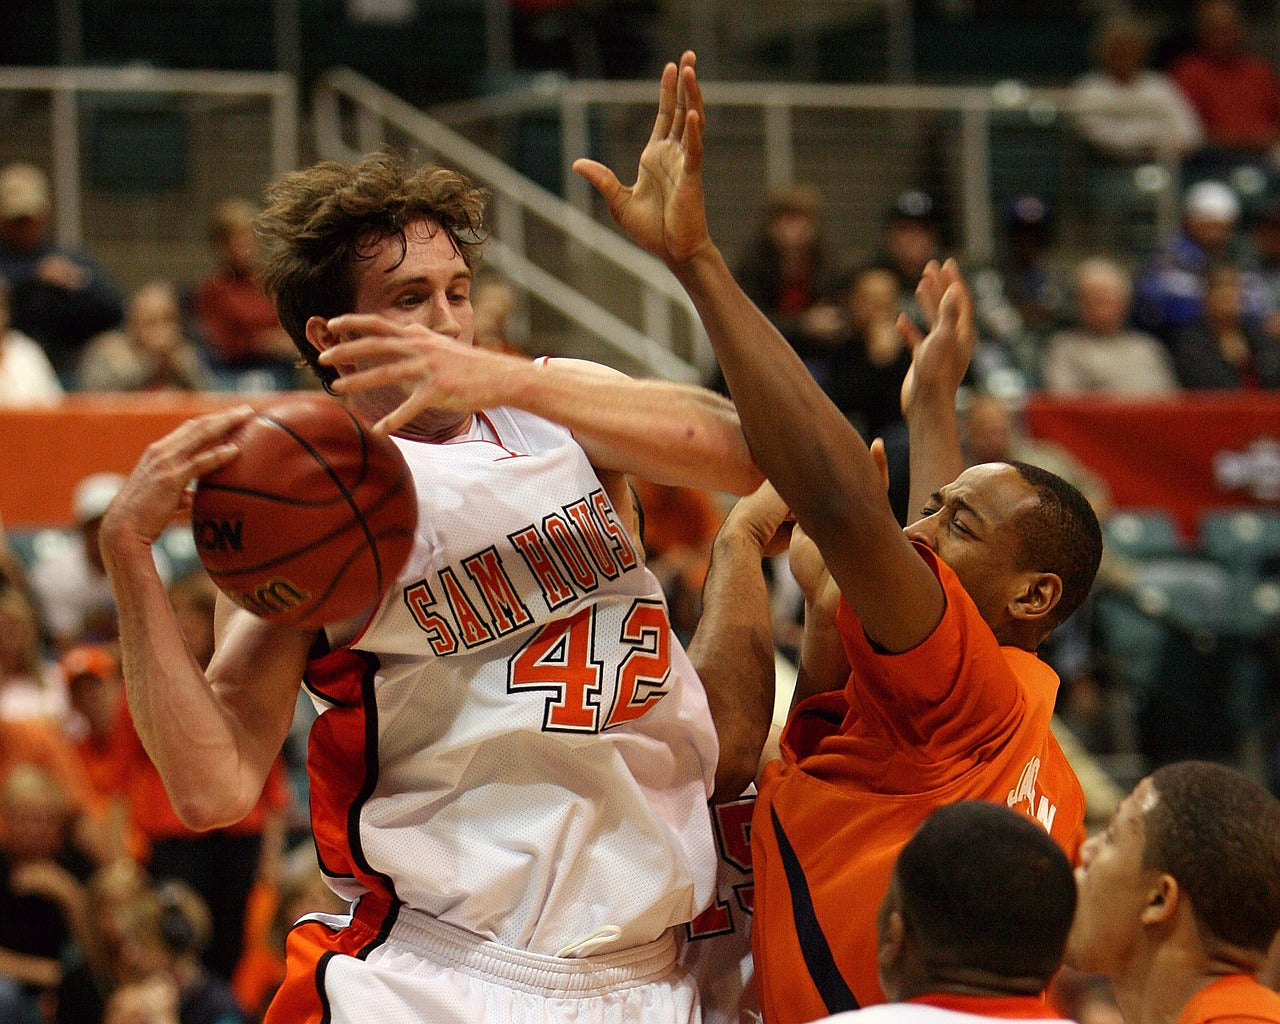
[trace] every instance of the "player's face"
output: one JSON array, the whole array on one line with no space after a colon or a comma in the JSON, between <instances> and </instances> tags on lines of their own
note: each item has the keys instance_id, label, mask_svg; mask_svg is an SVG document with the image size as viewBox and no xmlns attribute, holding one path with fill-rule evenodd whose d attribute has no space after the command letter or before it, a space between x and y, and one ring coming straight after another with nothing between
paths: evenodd
<instances>
[{"instance_id":1,"label":"player's face","mask_svg":"<svg viewBox=\"0 0 1280 1024\"><path fill-rule=\"evenodd\" d=\"M1034 507L1039 498L1034 488L1011 466L1004 463L989 463L970 468L931 497L922 512L923 518L905 528L909 538L929 546L954 572L997 637L1005 641L1004 628L1010 621L1008 605L1023 589L1025 570L1019 565L1020 541L1016 528L1019 517Z\"/></svg>"},{"instance_id":2,"label":"player's face","mask_svg":"<svg viewBox=\"0 0 1280 1024\"><path fill-rule=\"evenodd\" d=\"M444 230L427 221L418 221L406 228L406 245L402 260L399 239L395 237L384 238L374 249L371 258L360 265L354 299L354 312L377 313L401 323L421 325L469 345L474 342L474 320L470 297L472 274Z\"/></svg>"},{"instance_id":3,"label":"player's face","mask_svg":"<svg viewBox=\"0 0 1280 1024\"><path fill-rule=\"evenodd\" d=\"M1161 873L1142 867L1145 844L1144 819L1158 798L1149 778L1143 780L1121 804L1104 831L1090 838L1084 845L1076 875L1078 903L1066 949L1066 962L1081 971L1117 977L1134 958L1142 931L1142 915Z\"/></svg>"}]
</instances>

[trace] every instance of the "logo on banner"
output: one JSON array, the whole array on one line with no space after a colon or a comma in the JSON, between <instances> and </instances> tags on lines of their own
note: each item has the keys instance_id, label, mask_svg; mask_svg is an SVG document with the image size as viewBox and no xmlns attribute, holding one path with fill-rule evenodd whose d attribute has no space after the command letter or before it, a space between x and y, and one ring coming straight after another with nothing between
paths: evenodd
<instances>
[{"instance_id":1,"label":"logo on banner","mask_svg":"<svg viewBox=\"0 0 1280 1024\"><path fill-rule=\"evenodd\" d=\"M1280 442L1270 437L1256 439L1245 451L1221 451L1215 454L1213 461L1214 480L1219 489L1226 491L1243 491L1257 500L1272 502L1280 501Z\"/></svg>"}]
</instances>

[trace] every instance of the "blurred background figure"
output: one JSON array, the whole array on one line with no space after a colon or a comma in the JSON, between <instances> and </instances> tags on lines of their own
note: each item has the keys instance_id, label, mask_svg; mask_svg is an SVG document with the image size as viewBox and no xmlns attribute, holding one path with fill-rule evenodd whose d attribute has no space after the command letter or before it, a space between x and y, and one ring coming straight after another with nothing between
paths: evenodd
<instances>
[{"instance_id":1,"label":"blurred background figure","mask_svg":"<svg viewBox=\"0 0 1280 1024\"><path fill-rule=\"evenodd\" d=\"M217 263L216 269L200 283L193 296L193 310L204 336L216 371L225 374L231 387L241 390L286 389L297 385L296 363L300 357L291 339L280 325L274 307L256 281L254 263L257 245L252 225L258 209L246 199L232 198L217 205L209 220L208 235Z\"/></svg>"},{"instance_id":2,"label":"blurred background figure","mask_svg":"<svg viewBox=\"0 0 1280 1024\"><path fill-rule=\"evenodd\" d=\"M1260 320L1270 311L1270 300L1261 277L1253 269L1250 255L1240 228L1242 210L1238 194L1223 182L1205 180L1192 185L1183 196L1182 230L1145 268L1138 280L1136 313L1139 324L1171 346L1177 328L1198 318L1202 314L1206 275L1214 264L1231 264L1242 270L1243 313L1248 319Z\"/></svg>"},{"instance_id":3,"label":"blurred background figure","mask_svg":"<svg viewBox=\"0 0 1280 1024\"><path fill-rule=\"evenodd\" d=\"M900 428L905 429L901 409L901 387L912 357L895 325L904 299L894 274L882 268L869 268L857 273L845 294L845 315L849 330L840 346L831 351L828 392L834 401L867 442Z\"/></svg>"},{"instance_id":4,"label":"blurred background figure","mask_svg":"<svg viewBox=\"0 0 1280 1024\"><path fill-rule=\"evenodd\" d=\"M123 475L112 473L97 473L82 479L73 491L73 514L78 530L64 542L39 551L29 571L30 582L54 648L61 651L77 644L114 641L118 635L115 605L98 546L98 530L102 518L123 483ZM157 546L155 550L157 567L166 581L172 576L169 562Z\"/></svg>"},{"instance_id":5,"label":"blurred background figure","mask_svg":"<svg viewBox=\"0 0 1280 1024\"><path fill-rule=\"evenodd\" d=\"M130 298L123 328L100 334L90 341L80 360L77 373L77 389L87 391L125 392L144 391L198 391L214 389L216 382L197 343L185 335L177 290L168 281L152 281L140 287Z\"/></svg>"},{"instance_id":6,"label":"blurred background figure","mask_svg":"<svg viewBox=\"0 0 1280 1024\"><path fill-rule=\"evenodd\" d=\"M91 336L119 325L123 316L123 299L115 284L89 256L79 250L54 242L51 231L52 202L45 172L30 164L16 163L0 168L0 273L11 285L12 326L40 343L63 382L71 381L79 354Z\"/></svg>"},{"instance_id":7,"label":"blurred background figure","mask_svg":"<svg viewBox=\"0 0 1280 1024\"><path fill-rule=\"evenodd\" d=\"M518 296L510 284L495 275L481 271L473 281L471 291L476 346L513 354L525 352L528 340L518 321Z\"/></svg>"},{"instance_id":8,"label":"blurred background figure","mask_svg":"<svg viewBox=\"0 0 1280 1024\"><path fill-rule=\"evenodd\" d=\"M62 385L48 358L39 344L11 324L11 287L7 279L0 277L0 407L48 406L57 404L63 396Z\"/></svg>"},{"instance_id":9,"label":"blurred background figure","mask_svg":"<svg viewBox=\"0 0 1280 1024\"><path fill-rule=\"evenodd\" d=\"M826 368L820 364L837 342L844 323L834 299L839 287L839 271L827 250L822 231L823 197L817 189L807 184L793 183L773 188L766 198L763 224L735 273L743 288L802 358L815 361L819 373Z\"/></svg>"},{"instance_id":10,"label":"blurred background figure","mask_svg":"<svg viewBox=\"0 0 1280 1024\"><path fill-rule=\"evenodd\" d=\"M1177 383L1169 353L1154 335L1128 327L1132 296L1131 276L1120 264L1105 258L1089 258L1080 264L1076 271L1075 296L1079 326L1058 331L1048 340L1041 375L1046 390L1057 395L1100 393L1133 397L1165 395L1177 390Z\"/></svg>"},{"instance_id":11,"label":"blurred background figure","mask_svg":"<svg viewBox=\"0 0 1280 1024\"><path fill-rule=\"evenodd\" d=\"M0 717L10 720L40 720L51 723L60 723L67 709L66 692L59 675L44 659L44 643L39 616L28 594L20 587L10 583L0 586Z\"/></svg>"},{"instance_id":12,"label":"blurred background figure","mask_svg":"<svg viewBox=\"0 0 1280 1024\"><path fill-rule=\"evenodd\" d=\"M1169 157L1179 163L1204 142L1205 135L1196 112L1180 88L1166 75L1146 66L1150 45L1150 30L1144 22L1124 14L1106 18L1093 40L1097 67L1076 80L1072 93L1074 126L1085 144L1086 199L1095 231L1090 241L1095 248L1118 248L1141 252L1153 242L1154 193L1143 185L1139 169Z\"/></svg>"},{"instance_id":13,"label":"blurred background figure","mask_svg":"<svg viewBox=\"0 0 1280 1024\"><path fill-rule=\"evenodd\" d=\"M1202 315L1180 326L1174 334L1173 352L1179 380L1187 389L1280 389L1280 341L1266 332L1260 322L1243 316L1242 273L1231 265L1218 265L1207 272Z\"/></svg>"},{"instance_id":14,"label":"blurred background figure","mask_svg":"<svg viewBox=\"0 0 1280 1024\"><path fill-rule=\"evenodd\" d=\"M1002 211L1004 251L994 266L980 270L973 275L974 312L983 340L975 351L972 372L981 382L1004 365L1016 370L1025 385L1036 386L1039 382L1039 366L1046 340L1067 319L1066 271L1057 252L1058 234L1055 212L1049 203L1039 196L1027 194L1008 200Z\"/></svg>"},{"instance_id":15,"label":"blurred background figure","mask_svg":"<svg viewBox=\"0 0 1280 1024\"><path fill-rule=\"evenodd\" d=\"M1191 158L1186 169L1191 181L1209 177L1238 181L1241 169L1249 169L1262 179L1259 198L1274 187L1280 134L1280 80L1267 60L1248 49L1240 7L1232 0L1201 0L1195 11L1195 46L1171 64L1169 74L1194 107L1207 134L1207 145Z\"/></svg>"},{"instance_id":16,"label":"blurred background figure","mask_svg":"<svg viewBox=\"0 0 1280 1024\"><path fill-rule=\"evenodd\" d=\"M925 266L930 259L939 259L941 254L941 232L933 197L915 188L900 192L884 217L880 250L872 261L872 266L890 271L897 279L900 292L913 305L914 291Z\"/></svg>"}]
</instances>

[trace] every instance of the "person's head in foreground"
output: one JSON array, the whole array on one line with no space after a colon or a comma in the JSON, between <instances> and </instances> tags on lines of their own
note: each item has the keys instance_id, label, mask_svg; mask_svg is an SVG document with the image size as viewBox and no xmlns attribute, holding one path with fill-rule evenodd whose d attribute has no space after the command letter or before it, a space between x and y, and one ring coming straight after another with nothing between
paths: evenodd
<instances>
[{"instance_id":1,"label":"person's head in foreground","mask_svg":"<svg viewBox=\"0 0 1280 1024\"><path fill-rule=\"evenodd\" d=\"M340 371L316 362L320 351L339 341L328 332L326 321L343 313L378 313L401 325L418 324L469 345L475 338L469 286L484 240L484 194L459 173L439 167L412 167L393 153L374 153L353 166L327 161L285 176L267 188L267 205L255 223L261 245L258 258L264 289L273 300L281 323L321 381L330 385ZM384 407L393 399L369 394L365 400Z\"/></svg>"},{"instance_id":2,"label":"person's head in foreground","mask_svg":"<svg viewBox=\"0 0 1280 1024\"><path fill-rule=\"evenodd\" d=\"M909 538L932 549L952 570L1001 644L1032 651L1083 602L1091 587L1101 557L1102 537L1097 517L1087 499L1076 488L1053 473L1018 461L975 465L935 493L922 511L922 517L905 529Z\"/></svg>"},{"instance_id":3,"label":"person's head in foreground","mask_svg":"<svg viewBox=\"0 0 1280 1024\"><path fill-rule=\"evenodd\" d=\"M1203 762L1180 762L1162 767L1140 782L1119 807L1105 831L1086 841L1077 873L1079 904L1068 947L1067 962L1080 970L1109 976L1131 1024L1147 1001L1174 993L1197 977L1236 972L1252 974L1259 969L1280 926L1280 801L1252 779L1224 766ZM1181 993L1183 1003L1195 991Z\"/></svg>"},{"instance_id":4,"label":"person's head in foreground","mask_svg":"<svg viewBox=\"0 0 1280 1024\"><path fill-rule=\"evenodd\" d=\"M967 801L940 807L926 819L900 853L878 916L878 963L881 986L890 1002L941 993L987 996L1023 996L1040 994L1060 965L1077 898L1072 869L1064 853L1039 823L1006 807L983 801Z\"/></svg>"}]
</instances>

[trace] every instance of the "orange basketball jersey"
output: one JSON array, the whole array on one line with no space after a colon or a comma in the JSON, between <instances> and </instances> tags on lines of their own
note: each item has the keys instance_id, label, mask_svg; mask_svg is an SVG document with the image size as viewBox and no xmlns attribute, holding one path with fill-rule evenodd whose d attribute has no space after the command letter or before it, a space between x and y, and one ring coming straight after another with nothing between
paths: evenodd
<instances>
[{"instance_id":1,"label":"orange basketball jersey","mask_svg":"<svg viewBox=\"0 0 1280 1024\"><path fill-rule=\"evenodd\" d=\"M1040 821L1074 861L1083 841L1084 794L1049 728L1059 679L1051 669L1029 652L1000 645L952 571L926 548L917 547L943 584L948 607L933 634L911 651L887 655L872 648L854 612L842 603L837 619L852 669L846 689L816 695L795 708L782 739L782 758L765 768L751 833L756 889L753 949L765 1020L771 1024L799 1023L884 1000L877 978L875 918L899 850L933 808L969 798L1001 802Z\"/></svg>"},{"instance_id":2,"label":"orange basketball jersey","mask_svg":"<svg viewBox=\"0 0 1280 1024\"><path fill-rule=\"evenodd\" d=\"M1252 975L1236 974L1219 978L1192 997L1179 1017L1177 1024L1257 1024L1262 1021L1268 1024L1280 1024L1280 995L1262 985Z\"/></svg>"}]
</instances>

